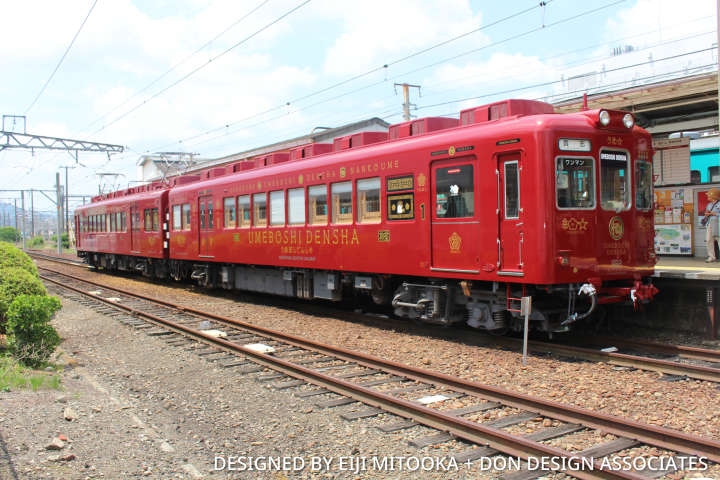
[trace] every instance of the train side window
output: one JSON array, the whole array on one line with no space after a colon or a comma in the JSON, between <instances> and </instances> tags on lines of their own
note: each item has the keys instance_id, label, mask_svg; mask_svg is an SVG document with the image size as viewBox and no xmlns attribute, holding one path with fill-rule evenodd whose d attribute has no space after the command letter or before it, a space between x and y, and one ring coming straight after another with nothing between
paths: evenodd
<instances>
[{"instance_id":1,"label":"train side window","mask_svg":"<svg viewBox=\"0 0 720 480\"><path fill-rule=\"evenodd\" d=\"M225 228L236 228L236 212L235 197L227 197L223 199L223 206L224 210L223 215Z\"/></svg>"},{"instance_id":2,"label":"train side window","mask_svg":"<svg viewBox=\"0 0 720 480\"><path fill-rule=\"evenodd\" d=\"M127 228L126 219L126 212L121 212L121 231L125 232Z\"/></svg>"},{"instance_id":3,"label":"train side window","mask_svg":"<svg viewBox=\"0 0 720 480\"><path fill-rule=\"evenodd\" d=\"M380 197L380 177L358 180L357 183L358 207L358 223L377 223L381 220Z\"/></svg>"},{"instance_id":4,"label":"train side window","mask_svg":"<svg viewBox=\"0 0 720 480\"><path fill-rule=\"evenodd\" d=\"M212 201L208 201L207 204L207 228L210 229L214 229L214 222L213 205Z\"/></svg>"},{"instance_id":5,"label":"train side window","mask_svg":"<svg viewBox=\"0 0 720 480\"><path fill-rule=\"evenodd\" d=\"M158 231L160 230L159 223L159 212L158 208L155 208L151 210L152 220L152 231Z\"/></svg>"},{"instance_id":6,"label":"train side window","mask_svg":"<svg viewBox=\"0 0 720 480\"><path fill-rule=\"evenodd\" d=\"M180 205L173 205L172 210L172 227L173 231L177 231L182 229L182 214L181 210L182 206Z\"/></svg>"},{"instance_id":7,"label":"train side window","mask_svg":"<svg viewBox=\"0 0 720 480\"><path fill-rule=\"evenodd\" d=\"M238 226L242 228L246 228L250 226L251 222L250 209L250 195L237 196L237 212Z\"/></svg>"},{"instance_id":8,"label":"train side window","mask_svg":"<svg viewBox=\"0 0 720 480\"><path fill-rule=\"evenodd\" d=\"M637 209L646 210L652 208L653 196L652 192L653 172L650 163L643 161L636 161L635 165L636 199L636 205Z\"/></svg>"},{"instance_id":9,"label":"train side window","mask_svg":"<svg viewBox=\"0 0 720 480\"><path fill-rule=\"evenodd\" d=\"M353 218L352 209L352 182L345 182L335 183L331 184L332 214L332 223L339 224L347 224L352 223Z\"/></svg>"},{"instance_id":10,"label":"train side window","mask_svg":"<svg viewBox=\"0 0 720 480\"><path fill-rule=\"evenodd\" d=\"M520 205L519 190L519 170L517 160L503 163L505 184L504 193L504 219L514 219L519 218Z\"/></svg>"},{"instance_id":11,"label":"train side window","mask_svg":"<svg viewBox=\"0 0 720 480\"><path fill-rule=\"evenodd\" d=\"M285 191L271 191L270 194L270 225L285 225Z\"/></svg>"},{"instance_id":12,"label":"train side window","mask_svg":"<svg viewBox=\"0 0 720 480\"><path fill-rule=\"evenodd\" d=\"M317 185L309 187L308 191L309 213L309 223L313 225L326 225L328 220L327 189L327 185Z\"/></svg>"},{"instance_id":13,"label":"train side window","mask_svg":"<svg viewBox=\"0 0 720 480\"><path fill-rule=\"evenodd\" d=\"M109 220L110 226L109 230L110 232L114 232L115 230L115 215L113 214L109 214Z\"/></svg>"},{"instance_id":14,"label":"train side window","mask_svg":"<svg viewBox=\"0 0 720 480\"><path fill-rule=\"evenodd\" d=\"M288 189L288 223L294 225L305 224L305 192L304 188Z\"/></svg>"},{"instance_id":15,"label":"train side window","mask_svg":"<svg viewBox=\"0 0 720 480\"><path fill-rule=\"evenodd\" d=\"M144 231L150 231L152 228L152 217L150 209L144 209Z\"/></svg>"},{"instance_id":16,"label":"train side window","mask_svg":"<svg viewBox=\"0 0 720 480\"><path fill-rule=\"evenodd\" d=\"M205 229L206 227L206 215L205 204L201 202L200 205L200 229Z\"/></svg>"},{"instance_id":17,"label":"train side window","mask_svg":"<svg viewBox=\"0 0 720 480\"><path fill-rule=\"evenodd\" d=\"M188 203L182 205L182 230L191 230L191 205Z\"/></svg>"},{"instance_id":18,"label":"train side window","mask_svg":"<svg viewBox=\"0 0 720 480\"><path fill-rule=\"evenodd\" d=\"M267 225L267 202L266 193L259 193L253 195L253 226L261 226L263 227Z\"/></svg>"},{"instance_id":19,"label":"train side window","mask_svg":"<svg viewBox=\"0 0 720 480\"><path fill-rule=\"evenodd\" d=\"M474 216L474 171L472 165L462 165L436 169L435 188L436 192L435 213L437 218L457 218L470 217Z\"/></svg>"},{"instance_id":20,"label":"train side window","mask_svg":"<svg viewBox=\"0 0 720 480\"><path fill-rule=\"evenodd\" d=\"M556 197L557 207L561 209L595 209L594 162L593 158L567 157L561 157L556 159Z\"/></svg>"}]
</instances>

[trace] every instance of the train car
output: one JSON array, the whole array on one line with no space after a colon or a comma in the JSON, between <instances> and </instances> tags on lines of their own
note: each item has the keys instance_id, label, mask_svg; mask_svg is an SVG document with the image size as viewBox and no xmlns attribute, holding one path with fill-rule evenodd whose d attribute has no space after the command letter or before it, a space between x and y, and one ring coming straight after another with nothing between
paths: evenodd
<instances>
[{"instance_id":1,"label":"train car","mask_svg":"<svg viewBox=\"0 0 720 480\"><path fill-rule=\"evenodd\" d=\"M74 213L77 251L79 256L85 259L89 265L110 270L139 271L147 276L167 277L167 260L169 256L167 233L167 207L168 187L161 185L150 186L126 190L94 198L90 204L77 208Z\"/></svg>"},{"instance_id":2,"label":"train car","mask_svg":"<svg viewBox=\"0 0 720 480\"><path fill-rule=\"evenodd\" d=\"M170 189L167 199L170 218L168 272L175 279L193 278L202 285L331 300L365 296L378 304L392 306L396 315L442 325L462 322L491 331L520 330L519 298L533 296L532 329L549 332L566 331L573 322L590 316L600 304L649 302L657 291L649 281L655 261L653 239L652 150L650 134L635 125L632 113L608 110L590 110L572 114L554 114L552 105L534 101L509 100L462 111L458 119L420 119L390 127L389 137L375 132L343 137L317 155L280 154L245 164L233 173Z\"/></svg>"}]
</instances>

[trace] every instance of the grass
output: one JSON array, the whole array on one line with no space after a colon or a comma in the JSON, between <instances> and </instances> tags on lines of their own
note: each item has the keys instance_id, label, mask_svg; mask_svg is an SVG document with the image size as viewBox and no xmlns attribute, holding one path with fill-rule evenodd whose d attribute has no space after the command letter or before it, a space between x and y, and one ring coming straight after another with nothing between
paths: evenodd
<instances>
[{"instance_id":1,"label":"grass","mask_svg":"<svg viewBox=\"0 0 720 480\"><path fill-rule=\"evenodd\" d=\"M61 377L56 373L52 373L30 369L23 366L16 360L10 356L0 356L0 392L7 392L13 390L31 388L34 392L42 388L60 390L61 388Z\"/></svg>"}]
</instances>

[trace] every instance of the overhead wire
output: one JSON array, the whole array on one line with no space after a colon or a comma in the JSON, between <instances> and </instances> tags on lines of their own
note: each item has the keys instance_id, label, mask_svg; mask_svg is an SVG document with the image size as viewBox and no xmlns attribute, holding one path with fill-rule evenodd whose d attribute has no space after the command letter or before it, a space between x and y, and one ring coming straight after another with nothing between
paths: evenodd
<instances>
[{"instance_id":1,"label":"overhead wire","mask_svg":"<svg viewBox=\"0 0 720 480\"><path fill-rule=\"evenodd\" d=\"M25 116L30 111L37 102L59 69L79 35L99 0L94 0L94 1L83 21L57 64L51 74L42 87L34 99L24 112Z\"/></svg>"},{"instance_id":2,"label":"overhead wire","mask_svg":"<svg viewBox=\"0 0 720 480\"><path fill-rule=\"evenodd\" d=\"M178 62L173 65L167 70L139 90L106 113L89 124L86 129L99 122L149 89L186 62L191 58L199 53L209 46L219 38L229 31L269 2L271 0L263 0L263 1L212 38L201 46Z\"/></svg>"},{"instance_id":3,"label":"overhead wire","mask_svg":"<svg viewBox=\"0 0 720 480\"><path fill-rule=\"evenodd\" d=\"M181 83L216 60L263 32L312 1L313 0L306 0L299 4L248 36L211 58L206 62L192 70L170 84L149 97L129 110L107 123L97 130L92 133L91 136L95 135L121 120L145 105L150 101L158 97L167 91Z\"/></svg>"},{"instance_id":4,"label":"overhead wire","mask_svg":"<svg viewBox=\"0 0 720 480\"><path fill-rule=\"evenodd\" d=\"M184 139L179 142L174 142L167 145L171 145L185 141L190 140L225 129L229 127L283 108L295 103L308 99L370 75L379 71L383 71L392 66L410 59L473 34L525 14L537 8L543 7L554 0L549 0L506 16L487 24L425 48L366 71L307 94L292 99L281 104L236 121L225 124L208 130ZM626 0L618 0L616 3Z\"/></svg>"},{"instance_id":5,"label":"overhead wire","mask_svg":"<svg viewBox=\"0 0 720 480\"><path fill-rule=\"evenodd\" d=\"M626 0L617 0L604 5L578 13L539 28L533 28L519 34L510 36L475 49L470 50L420 67L392 78L395 79L456 59L460 57L496 46L532 33L565 23L616 5ZM270 121L285 117L285 113L270 118L232 131L226 130L231 126L283 108L299 101L316 95L329 89L329 87L278 106L225 125L221 127L217 127L181 140L163 145L159 149L178 144L185 144L186 141L224 130L226 131L210 139L193 143L193 147L215 139L224 137L232 133L254 127ZM305 106L296 110L296 112L309 109L370 88L384 83L388 80L382 80ZM413 58L416 54L410 54L402 59ZM529 11L525 10L513 16ZM507 16L504 20L511 18L512 16ZM332 87L343 84L338 83ZM493 22L494 26L499 22ZM428 51L428 48L421 51ZM391 64L399 63L395 61Z\"/></svg>"}]
</instances>

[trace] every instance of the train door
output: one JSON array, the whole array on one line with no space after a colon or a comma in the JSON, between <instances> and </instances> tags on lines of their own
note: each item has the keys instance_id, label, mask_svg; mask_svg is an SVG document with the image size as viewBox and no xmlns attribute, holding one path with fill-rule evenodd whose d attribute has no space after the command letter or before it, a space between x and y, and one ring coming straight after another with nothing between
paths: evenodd
<instances>
[{"instance_id":1,"label":"train door","mask_svg":"<svg viewBox=\"0 0 720 480\"><path fill-rule=\"evenodd\" d=\"M478 170L473 156L433 162L431 170L433 203L431 218L431 270L460 273L478 273L480 258L480 245L478 237L479 213L476 204L476 189Z\"/></svg>"},{"instance_id":2,"label":"train door","mask_svg":"<svg viewBox=\"0 0 720 480\"><path fill-rule=\"evenodd\" d=\"M140 234L142 227L141 222L141 218L139 210L137 206L130 207L130 230L131 246L130 250L133 252L140 252Z\"/></svg>"},{"instance_id":3,"label":"train door","mask_svg":"<svg viewBox=\"0 0 720 480\"><path fill-rule=\"evenodd\" d=\"M199 226L199 255L207 257L211 255L210 240L212 236L214 221L212 196L202 196L198 198Z\"/></svg>"},{"instance_id":4,"label":"train door","mask_svg":"<svg viewBox=\"0 0 720 480\"><path fill-rule=\"evenodd\" d=\"M524 240L523 211L520 194L520 174L522 170L520 153L499 155L498 160L499 239L498 237L499 274L523 275L523 244Z\"/></svg>"}]
</instances>

